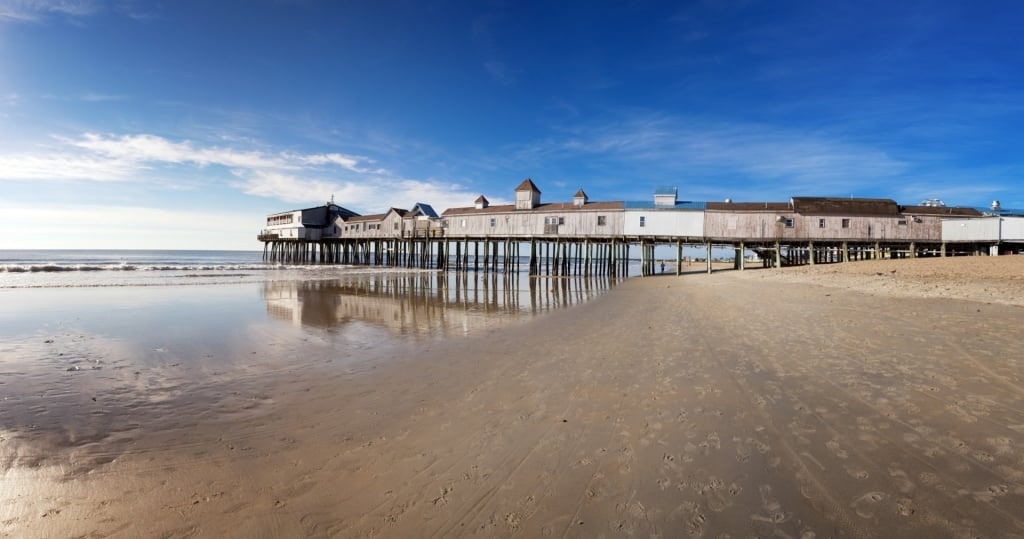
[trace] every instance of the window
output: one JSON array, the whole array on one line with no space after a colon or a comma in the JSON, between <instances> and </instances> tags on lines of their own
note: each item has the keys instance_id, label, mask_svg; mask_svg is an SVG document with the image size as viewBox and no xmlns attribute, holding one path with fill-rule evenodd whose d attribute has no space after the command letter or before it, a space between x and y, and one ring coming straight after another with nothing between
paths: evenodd
<instances>
[{"instance_id":1,"label":"window","mask_svg":"<svg viewBox=\"0 0 1024 539\"><path fill-rule=\"evenodd\" d=\"M783 219L784 227L787 228L793 228L794 226L794 220L791 218L785 218Z\"/></svg>"},{"instance_id":2,"label":"window","mask_svg":"<svg viewBox=\"0 0 1024 539\"><path fill-rule=\"evenodd\" d=\"M640 216L639 219L639 226L641 227L645 227L645 224L646 220L645 216Z\"/></svg>"},{"instance_id":3,"label":"window","mask_svg":"<svg viewBox=\"0 0 1024 539\"><path fill-rule=\"evenodd\" d=\"M898 225L902 226L906 226L908 223L907 219L899 219L897 222Z\"/></svg>"},{"instance_id":4,"label":"window","mask_svg":"<svg viewBox=\"0 0 1024 539\"><path fill-rule=\"evenodd\" d=\"M545 217L544 224L547 225L565 225L564 217L556 217L552 216L550 217Z\"/></svg>"},{"instance_id":5,"label":"window","mask_svg":"<svg viewBox=\"0 0 1024 539\"><path fill-rule=\"evenodd\" d=\"M822 218L823 219L819 219L818 226L823 229L826 228L826 220Z\"/></svg>"},{"instance_id":6,"label":"window","mask_svg":"<svg viewBox=\"0 0 1024 539\"><path fill-rule=\"evenodd\" d=\"M842 228L850 228L850 219L846 218L842 219L841 224Z\"/></svg>"},{"instance_id":7,"label":"window","mask_svg":"<svg viewBox=\"0 0 1024 539\"><path fill-rule=\"evenodd\" d=\"M606 224L606 216L598 216L597 219L597 225L600 226L605 226Z\"/></svg>"},{"instance_id":8,"label":"window","mask_svg":"<svg viewBox=\"0 0 1024 539\"><path fill-rule=\"evenodd\" d=\"M466 221L465 219L461 219L461 227L465 228L466 226Z\"/></svg>"},{"instance_id":9,"label":"window","mask_svg":"<svg viewBox=\"0 0 1024 539\"><path fill-rule=\"evenodd\" d=\"M494 218L490 218L489 222L489 226L491 227L495 227L496 225L496 219Z\"/></svg>"},{"instance_id":10,"label":"window","mask_svg":"<svg viewBox=\"0 0 1024 539\"><path fill-rule=\"evenodd\" d=\"M393 223L393 228L394 230L398 230L399 228L399 224L400 223L397 222Z\"/></svg>"}]
</instances>

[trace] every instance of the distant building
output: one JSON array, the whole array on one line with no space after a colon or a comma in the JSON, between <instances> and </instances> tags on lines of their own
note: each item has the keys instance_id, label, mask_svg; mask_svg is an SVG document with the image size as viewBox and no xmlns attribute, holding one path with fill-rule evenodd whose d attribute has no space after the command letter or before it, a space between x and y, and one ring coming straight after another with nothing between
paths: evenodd
<instances>
[{"instance_id":1,"label":"distant building","mask_svg":"<svg viewBox=\"0 0 1024 539\"><path fill-rule=\"evenodd\" d=\"M315 241L331 237L338 237L337 220L358 216L358 214L341 206L331 203L320 206L271 214L266 219L266 225L260 236L264 241L279 239L290 239Z\"/></svg>"},{"instance_id":2,"label":"distant building","mask_svg":"<svg viewBox=\"0 0 1024 539\"><path fill-rule=\"evenodd\" d=\"M514 204L493 206L483 194L475 200L473 206L453 208L444 211L441 215L445 228L445 237L451 238L474 237L532 237L539 236L584 238L590 236L610 237L622 235L623 202L590 202L585 192L580 188L573 197L573 202L542 203L541 192L529 177L521 182L514 192Z\"/></svg>"}]
</instances>

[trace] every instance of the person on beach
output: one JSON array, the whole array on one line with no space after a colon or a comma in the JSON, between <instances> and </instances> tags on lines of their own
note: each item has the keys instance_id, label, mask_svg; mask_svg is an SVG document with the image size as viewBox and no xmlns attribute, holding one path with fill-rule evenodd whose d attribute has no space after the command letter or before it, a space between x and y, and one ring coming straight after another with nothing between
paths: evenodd
<instances>
[{"instance_id":1,"label":"person on beach","mask_svg":"<svg viewBox=\"0 0 1024 539\"><path fill-rule=\"evenodd\" d=\"M661 273L664 273L665 271L665 263L662 261L660 265L661 267Z\"/></svg>"}]
</instances>

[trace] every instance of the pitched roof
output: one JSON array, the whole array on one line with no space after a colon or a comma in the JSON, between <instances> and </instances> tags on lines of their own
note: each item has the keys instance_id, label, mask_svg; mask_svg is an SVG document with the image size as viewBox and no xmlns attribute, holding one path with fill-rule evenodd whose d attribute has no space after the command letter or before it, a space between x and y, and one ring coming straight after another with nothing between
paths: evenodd
<instances>
[{"instance_id":1,"label":"pitched roof","mask_svg":"<svg viewBox=\"0 0 1024 539\"><path fill-rule=\"evenodd\" d=\"M355 222L376 221L383 220L387 215L387 213L382 213L380 214L376 214L356 216L349 218L343 219L347 223Z\"/></svg>"},{"instance_id":2,"label":"pitched roof","mask_svg":"<svg viewBox=\"0 0 1024 539\"><path fill-rule=\"evenodd\" d=\"M517 210L515 205L507 205L491 206L481 209L474 207L450 208L443 212L441 216L447 216L477 214L508 213L539 212L537 213L553 212L591 211L600 210L619 210L623 209L623 202L616 201L614 202L591 202L584 206L579 206L571 202L565 203L551 203L541 204L531 210Z\"/></svg>"},{"instance_id":3,"label":"pitched roof","mask_svg":"<svg viewBox=\"0 0 1024 539\"><path fill-rule=\"evenodd\" d=\"M437 218L438 214L431 205L425 203L417 202L413 207L410 213L418 212L423 215L432 218Z\"/></svg>"},{"instance_id":4,"label":"pitched roof","mask_svg":"<svg viewBox=\"0 0 1024 539\"><path fill-rule=\"evenodd\" d=\"M574 194L574 198L588 198L588 197L582 188L581 188Z\"/></svg>"},{"instance_id":5,"label":"pitched roof","mask_svg":"<svg viewBox=\"0 0 1024 539\"><path fill-rule=\"evenodd\" d=\"M894 200L888 199L854 198L802 197L793 197L794 212L805 215L849 215L872 216L897 216L899 212L899 206Z\"/></svg>"},{"instance_id":6,"label":"pitched roof","mask_svg":"<svg viewBox=\"0 0 1024 539\"><path fill-rule=\"evenodd\" d=\"M902 206L902 213L907 214L942 216L979 217L984 214L978 210L973 208L959 207L933 206L925 206L916 205L912 206Z\"/></svg>"},{"instance_id":7,"label":"pitched roof","mask_svg":"<svg viewBox=\"0 0 1024 539\"><path fill-rule=\"evenodd\" d=\"M487 198L483 195L481 195L473 202L476 203L487 203L489 202Z\"/></svg>"},{"instance_id":8,"label":"pitched roof","mask_svg":"<svg viewBox=\"0 0 1024 539\"><path fill-rule=\"evenodd\" d=\"M766 212L791 211L792 209L789 203L785 202L706 202L706 209L710 210L743 212L766 211Z\"/></svg>"},{"instance_id":9,"label":"pitched roof","mask_svg":"<svg viewBox=\"0 0 1024 539\"><path fill-rule=\"evenodd\" d=\"M515 190L516 192L523 191L530 191L538 193L542 193L533 182L530 178L526 178Z\"/></svg>"}]
</instances>

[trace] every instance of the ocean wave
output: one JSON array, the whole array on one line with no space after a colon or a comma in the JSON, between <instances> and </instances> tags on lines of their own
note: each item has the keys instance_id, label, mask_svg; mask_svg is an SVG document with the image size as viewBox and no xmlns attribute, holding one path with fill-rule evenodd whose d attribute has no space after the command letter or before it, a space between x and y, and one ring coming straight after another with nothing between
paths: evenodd
<instances>
[{"instance_id":1,"label":"ocean wave","mask_svg":"<svg viewBox=\"0 0 1024 539\"><path fill-rule=\"evenodd\" d=\"M312 268L325 266L293 266L270 264L239 264L217 265L204 264L196 265L146 265L124 264L74 264L41 263L37 264L8 264L0 265L0 272L18 273L94 271L259 271Z\"/></svg>"}]
</instances>

